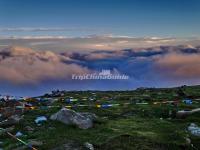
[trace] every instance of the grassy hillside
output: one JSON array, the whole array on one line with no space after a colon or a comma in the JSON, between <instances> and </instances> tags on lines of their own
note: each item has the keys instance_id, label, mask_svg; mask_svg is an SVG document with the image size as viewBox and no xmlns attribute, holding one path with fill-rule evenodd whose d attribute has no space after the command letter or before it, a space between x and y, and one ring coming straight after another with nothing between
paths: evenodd
<instances>
[{"instance_id":1,"label":"grassy hillside","mask_svg":"<svg viewBox=\"0 0 200 150\"><path fill-rule=\"evenodd\" d=\"M193 136L186 130L190 123L194 123L200 126L200 113L194 114L184 119L179 119L175 117L176 111L185 109L189 110L195 108L199 108L200 104L198 98L200 98L200 86L193 86L189 87L164 89L139 89L132 91L107 91L102 92L98 91L72 92L64 92L65 95L53 97L52 95L48 95L48 97L59 99L51 105L60 107L56 108L40 109L26 111L24 114L24 118L20 123L16 125L12 133L17 133L15 132L20 131L25 135L20 138L26 141L30 139L35 139L44 143L36 148L40 150L50 150L54 148L61 149L63 144L70 143L74 149L86 149L83 143L88 142L92 144L96 150L108 150L112 149L119 150L132 150L136 149L145 150L159 150L172 149L176 150L180 149L200 149L200 142L199 144L200 137ZM49 116L58 111L61 107L66 105L75 106L70 108L78 112L90 112L95 113L98 117L94 124L94 127L86 130L80 129L74 126L68 125L55 121L50 121ZM12 150L23 145L4 134L0 136L1 141L3 141L3 146L4 150ZM39 126L34 121L36 117L41 115L47 117L48 121ZM121 105L108 108L97 108L96 104L119 104ZM178 105L166 104L165 103L153 104L156 102L172 101L174 100L179 101ZM188 97L193 99L193 104L189 105L182 102L183 99ZM78 101L69 104L65 102L65 99L71 97L78 99ZM186 138L190 138L194 148L187 144ZM25 130L27 126L33 128L34 132L29 132ZM86 104L91 106L85 107L78 107L77 104ZM95 100L89 100L92 96ZM42 101L39 105L45 105Z\"/></svg>"}]
</instances>

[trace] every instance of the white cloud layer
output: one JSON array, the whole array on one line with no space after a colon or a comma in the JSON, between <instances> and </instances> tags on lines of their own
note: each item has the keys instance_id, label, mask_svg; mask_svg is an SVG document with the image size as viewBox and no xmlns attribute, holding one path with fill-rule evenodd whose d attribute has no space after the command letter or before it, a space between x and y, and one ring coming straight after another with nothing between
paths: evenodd
<instances>
[{"instance_id":1,"label":"white cloud layer","mask_svg":"<svg viewBox=\"0 0 200 150\"><path fill-rule=\"evenodd\" d=\"M165 38L157 37L146 37L140 38L125 36L103 35L93 35L82 37L78 37L56 36L52 36L46 35L48 36L42 35L44 36L17 36L5 37L1 37L0 40L1 43L0 48L4 48L7 47L2 45L18 45L26 47L30 47L36 49L42 50L61 51L71 51L78 50L76 51L82 50L86 51L97 50L118 50L132 48L151 47L163 45L174 45L191 44L196 46L200 43L200 39L198 38L187 38L183 39L170 37Z\"/></svg>"}]
</instances>

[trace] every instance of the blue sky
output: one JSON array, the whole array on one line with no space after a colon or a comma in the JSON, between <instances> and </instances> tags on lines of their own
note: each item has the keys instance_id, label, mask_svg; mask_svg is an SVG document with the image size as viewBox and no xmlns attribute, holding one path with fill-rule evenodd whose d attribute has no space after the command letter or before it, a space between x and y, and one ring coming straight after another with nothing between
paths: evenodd
<instances>
[{"instance_id":1,"label":"blue sky","mask_svg":"<svg viewBox=\"0 0 200 150\"><path fill-rule=\"evenodd\" d=\"M200 0L126 0L61 0L19 0L21 1L13 0L0 0L0 21L1 19L0 28L19 28L23 27L30 28L64 28L69 29L64 31L48 31L43 32L41 31L36 33L31 31L29 32L1 32L2 35L54 35L77 36L82 36L90 34L106 34L123 35L139 37L148 36L159 36L164 37L168 36L179 37L198 36L200 33L200 8L199 10Z\"/></svg>"}]
</instances>

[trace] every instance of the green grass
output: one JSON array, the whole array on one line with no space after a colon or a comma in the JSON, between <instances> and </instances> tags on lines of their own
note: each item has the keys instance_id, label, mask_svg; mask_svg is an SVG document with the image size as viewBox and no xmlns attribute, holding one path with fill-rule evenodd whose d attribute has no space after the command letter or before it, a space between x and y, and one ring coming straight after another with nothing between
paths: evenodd
<instances>
[{"instance_id":1,"label":"green grass","mask_svg":"<svg viewBox=\"0 0 200 150\"><path fill-rule=\"evenodd\" d=\"M80 129L74 126L70 126L59 122L49 120L40 126L37 126L34 121L36 117L44 115L48 118L54 113L58 111L61 108L53 108L46 110L35 110L24 113L24 118L20 124L16 125L13 134L20 130L25 136L21 137L23 140L28 141L28 139L36 139L45 143L37 149L42 150L50 150L55 147L58 147L63 144L68 143L71 141L81 146L86 142L92 143L97 150L132 150L136 149L143 150L163 150L168 149L172 150L193 149L186 145L185 137L189 137L194 145L194 146L200 149L200 143L199 145L200 138L192 135L186 131L187 128L190 123L195 123L200 126L200 113L195 114L185 119L177 119L169 115L169 111L173 111L187 109L192 109L200 107L200 103L195 103L191 105L181 104L176 108L170 105L153 105L152 102L166 100L175 100L174 96L176 93L176 89L161 89L159 90L142 92L144 91L126 91L120 92L120 96L118 98L108 101L104 96L111 97L119 95L119 92L96 92L98 102L81 101L76 103L87 104L109 103L109 102L122 104L126 102L133 102L137 100L151 103L148 105L137 105L133 104L125 106L121 106L105 109L92 107L82 108L72 108L78 112L89 112L94 113L100 118L94 123L94 127L86 130ZM12 139L5 135L0 135L0 139L3 139L4 144L3 146L4 150L12 150L15 148L20 146L20 143ZM91 96L90 92L70 92L64 97L68 97L72 96L76 98L87 97ZM186 87L185 91L190 94L198 95L200 91L199 89L192 90L194 89L191 87ZM26 125L34 128L34 132L30 133L25 130ZM52 105L61 105L66 104L63 102L57 102ZM142 95L150 95L150 99Z\"/></svg>"},{"instance_id":2,"label":"green grass","mask_svg":"<svg viewBox=\"0 0 200 150\"><path fill-rule=\"evenodd\" d=\"M27 135L27 136L22 139L26 140L31 139L36 139L45 143L40 149L42 150L49 149L53 147L56 147L69 141L69 140L76 141L80 143L88 142L93 144L99 149L101 149L103 145L107 147L111 147L104 141L110 142L112 141L111 145L116 146L119 144L119 148L123 144L115 139L122 136L126 135L130 136L131 140L125 140L124 146L125 145L131 149L135 144L137 148L139 145L141 149L146 147L150 148L152 146L156 148L163 147L176 147L176 150L180 148L184 145L185 141L186 134L185 130L188 124L187 121L179 123L178 121L162 120L158 118L153 118L136 116L126 117L121 117L110 119L100 119L96 122L94 127L90 129L86 130L79 129L74 126L68 126L62 123L49 120L41 126L37 126L34 122L35 117L41 114L48 116L50 115L49 111L35 111L34 113L32 112L25 114L25 118L23 122L16 127L15 131L20 131ZM16 141L6 138L5 150L10 149L16 147ZM31 134L30 134L24 130L25 126L31 126L36 130ZM107 109L105 110L100 109L97 111L103 111L108 113L112 110ZM55 110L52 110L52 114ZM119 113L118 111L114 113Z\"/></svg>"}]
</instances>

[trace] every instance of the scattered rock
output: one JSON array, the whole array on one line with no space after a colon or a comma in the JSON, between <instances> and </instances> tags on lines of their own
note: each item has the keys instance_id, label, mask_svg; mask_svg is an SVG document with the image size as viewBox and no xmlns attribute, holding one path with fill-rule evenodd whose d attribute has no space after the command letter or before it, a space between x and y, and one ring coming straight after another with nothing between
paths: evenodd
<instances>
[{"instance_id":1,"label":"scattered rock","mask_svg":"<svg viewBox=\"0 0 200 150\"><path fill-rule=\"evenodd\" d=\"M50 119L52 120L56 120L64 123L68 125L75 125L82 129L87 129L93 127L93 123L94 119L96 119L97 118L95 114L87 113L78 113L73 110L71 110L66 108L62 108L61 110L56 113L52 115L51 115Z\"/></svg>"},{"instance_id":2,"label":"scattered rock","mask_svg":"<svg viewBox=\"0 0 200 150\"><path fill-rule=\"evenodd\" d=\"M18 124L23 118L23 116L15 115L12 116L5 120L1 122L0 121L0 126L8 126Z\"/></svg>"},{"instance_id":3,"label":"scattered rock","mask_svg":"<svg viewBox=\"0 0 200 150\"><path fill-rule=\"evenodd\" d=\"M35 146L42 146L43 144L43 142L42 141L38 141L34 139L30 139L29 142L30 145Z\"/></svg>"},{"instance_id":4,"label":"scattered rock","mask_svg":"<svg viewBox=\"0 0 200 150\"><path fill-rule=\"evenodd\" d=\"M31 133L32 132L34 131L34 128L30 127L31 126L26 126L25 129L26 131Z\"/></svg>"},{"instance_id":5,"label":"scattered rock","mask_svg":"<svg viewBox=\"0 0 200 150\"><path fill-rule=\"evenodd\" d=\"M87 148L84 148L86 147L81 144L77 142L73 141L68 141L68 142L60 146L53 149L51 150L87 150Z\"/></svg>"},{"instance_id":6,"label":"scattered rock","mask_svg":"<svg viewBox=\"0 0 200 150\"><path fill-rule=\"evenodd\" d=\"M55 130L57 128L53 127L48 127L49 130Z\"/></svg>"},{"instance_id":7,"label":"scattered rock","mask_svg":"<svg viewBox=\"0 0 200 150\"><path fill-rule=\"evenodd\" d=\"M94 146L88 142L87 142L83 144L85 145L85 147L89 150L94 150Z\"/></svg>"},{"instance_id":8,"label":"scattered rock","mask_svg":"<svg viewBox=\"0 0 200 150\"><path fill-rule=\"evenodd\" d=\"M186 145L189 146L191 145L191 139L189 138L185 138L186 142Z\"/></svg>"},{"instance_id":9,"label":"scattered rock","mask_svg":"<svg viewBox=\"0 0 200 150\"><path fill-rule=\"evenodd\" d=\"M200 136L200 127L198 127L195 123L191 123L189 127L188 125L188 131L190 131L190 133L196 136Z\"/></svg>"}]
</instances>

